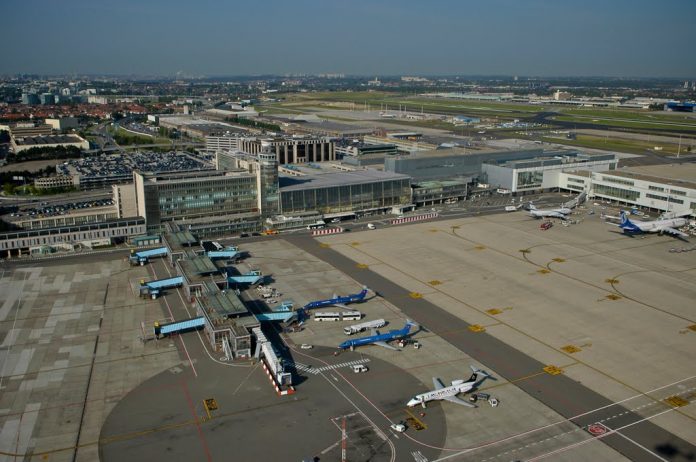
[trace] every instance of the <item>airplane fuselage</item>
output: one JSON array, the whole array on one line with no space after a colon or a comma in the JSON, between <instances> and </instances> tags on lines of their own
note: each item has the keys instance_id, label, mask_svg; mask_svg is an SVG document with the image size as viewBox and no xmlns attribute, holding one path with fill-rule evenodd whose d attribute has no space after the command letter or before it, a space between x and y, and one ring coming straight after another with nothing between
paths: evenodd
<instances>
[{"instance_id":1,"label":"airplane fuselage","mask_svg":"<svg viewBox=\"0 0 696 462\"><path fill-rule=\"evenodd\" d=\"M348 304L358 302L363 300L367 294L367 290L364 290L357 294L353 294L341 297L337 297L329 299L310 302L304 307L305 309L318 308L337 305L342 304Z\"/></svg>"},{"instance_id":2,"label":"airplane fuselage","mask_svg":"<svg viewBox=\"0 0 696 462\"><path fill-rule=\"evenodd\" d=\"M409 334L412 325L407 325L406 328L391 330L387 333L351 339L340 344L338 348L344 349L373 344L377 342L387 342L404 337Z\"/></svg>"},{"instance_id":3,"label":"airplane fuselage","mask_svg":"<svg viewBox=\"0 0 696 462\"><path fill-rule=\"evenodd\" d=\"M676 218L672 219L659 220L648 222L631 222L631 226L621 226L624 232L628 234L649 233L658 233L662 231L666 228L679 228L685 226L688 221L684 218Z\"/></svg>"},{"instance_id":4,"label":"airplane fuselage","mask_svg":"<svg viewBox=\"0 0 696 462\"><path fill-rule=\"evenodd\" d=\"M425 405L425 403L435 400L441 400L451 396L455 396L461 393L465 393L469 391L473 388L473 383L465 382L466 383L451 386L416 395L412 400L407 403L408 407L413 407L417 405Z\"/></svg>"}]
</instances>

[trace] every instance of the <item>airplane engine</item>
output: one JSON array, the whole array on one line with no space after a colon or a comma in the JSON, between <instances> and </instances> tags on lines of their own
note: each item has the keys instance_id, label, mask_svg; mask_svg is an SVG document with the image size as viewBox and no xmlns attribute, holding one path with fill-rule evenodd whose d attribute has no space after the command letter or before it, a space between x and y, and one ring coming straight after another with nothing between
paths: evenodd
<instances>
[{"instance_id":1,"label":"airplane engine","mask_svg":"<svg viewBox=\"0 0 696 462\"><path fill-rule=\"evenodd\" d=\"M464 381L466 380L455 380L451 382L451 385L454 386L460 385L466 382Z\"/></svg>"}]
</instances>

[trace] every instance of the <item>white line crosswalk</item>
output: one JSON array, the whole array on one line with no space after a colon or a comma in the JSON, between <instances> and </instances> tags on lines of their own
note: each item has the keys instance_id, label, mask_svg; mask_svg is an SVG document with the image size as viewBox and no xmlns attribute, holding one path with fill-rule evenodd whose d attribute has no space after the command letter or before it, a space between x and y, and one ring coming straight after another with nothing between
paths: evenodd
<instances>
[{"instance_id":1,"label":"white line crosswalk","mask_svg":"<svg viewBox=\"0 0 696 462\"><path fill-rule=\"evenodd\" d=\"M336 364L319 367L315 368L310 365L306 365L301 363L297 363L297 362L289 364L289 367L301 371L312 374L317 375L323 372L356 365L363 364L370 361L369 357L362 360L357 360Z\"/></svg>"}]
</instances>

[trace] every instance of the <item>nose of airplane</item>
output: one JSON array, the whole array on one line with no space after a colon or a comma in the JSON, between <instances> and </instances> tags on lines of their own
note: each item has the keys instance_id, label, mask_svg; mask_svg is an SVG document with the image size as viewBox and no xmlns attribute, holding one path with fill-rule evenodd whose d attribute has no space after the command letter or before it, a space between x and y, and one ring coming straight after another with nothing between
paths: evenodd
<instances>
[{"instance_id":1,"label":"nose of airplane","mask_svg":"<svg viewBox=\"0 0 696 462\"><path fill-rule=\"evenodd\" d=\"M419 404L420 404L419 400L412 398L412 399L408 401L407 406L409 407L413 407Z\"/></svg>"}]
</instances>

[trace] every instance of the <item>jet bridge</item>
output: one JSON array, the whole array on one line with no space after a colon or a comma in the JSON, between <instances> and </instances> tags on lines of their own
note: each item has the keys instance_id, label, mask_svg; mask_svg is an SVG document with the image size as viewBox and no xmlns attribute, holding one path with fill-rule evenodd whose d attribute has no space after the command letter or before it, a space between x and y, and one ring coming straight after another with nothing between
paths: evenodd
<instances>
[{"instance_id":1,"label":"jet bridge","mask_svg":"<svg viewBox=\"0 0 696 462\"><path fill-rule=\"evenodd\" d=\"M154 332L157 339L163 336L186 332L202 328L205 324L205 318L201 316L195 318L163 324L155 322L154 327Z\"/></svg>"},{"instance_id":2,"label":"jet bridge","mask_svg":"<svg viewBox=\"0 0 696 462\"><path fill-rule=\"evenodd\" d=\"M167 247L144 250L136 252L132 249L129 258L130 264L134 266L139 265L143 266L145 263L149 262L150 258L167 256L169 252Z\"/></svg>"},{"instance_id":3,"label":"jet bridge","mask_svg":"<svg viewBox=\"0 0 696 462\"><path fill-rule=\"evenodd\" d=\"M234 285L255 285L263 280L263 276L261 272L257 270L253 270L241 275L228 275L227 280L229 284Z\"/></svg>"},{"instance_id":4,"label":"jet bridge","mask_svg":"<svg viewBox=\"0 0 696 462\"><path fill-rule=\"evenodd\" d=\"M183 285L183 276L178 276L176 277L168 278L147 282L141 281L140 290L140 296L143 297L149 296L153 299L155 299L160 295L162 290L179 287Z\"/></svg>"},{"instance_id":5,"label":"jet bridge","mask_svg":"<svg viewBox=\"0 0 696 462\"><path fill-rule=\"evenodd\" d=\"M288 387L292 391L292 374L285 371L283 361L276 353L272 343L265 335L262 331L260 327L254 327L252 332L256 339L256 344L255 357L260 358L262 353L264 365L269 375L272 379L277 392L280 394L288 394L288 390L280 390L284 387Z\"/></svg>"}]
</instances>

